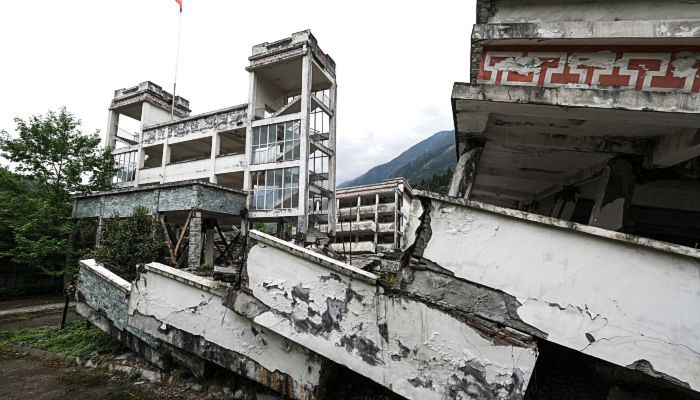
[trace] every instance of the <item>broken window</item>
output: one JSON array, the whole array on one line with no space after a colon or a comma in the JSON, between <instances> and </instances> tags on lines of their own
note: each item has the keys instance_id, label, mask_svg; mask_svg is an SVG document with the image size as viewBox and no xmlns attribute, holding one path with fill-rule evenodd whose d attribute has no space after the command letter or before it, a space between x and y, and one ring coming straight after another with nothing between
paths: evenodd
<instances>
[{"instance_id":1,"label":"broken window","mask_svg":"<svg viewBox=\"0 0 700 400\"><path fill-rule=\"evenodd\" d=\"M135 174L137 162L137 151L132 151L114 155L114 158L116 165L117 170L115 175L113 178L113 183L119 183L130 182L135 179Z\"/></svg>"},{"instance_id":2,"label":"broken window","mask_svg":"<svg viewBox=\"0 0 700 400\"><path fill-rule=\"evenodd\" d=\"M300 121L296 120L253 128L252 159L252 164L259 164L275 162L298 160L300 157Z\"/></svg>"},{"instance_id":3,"label":"broken window","mask_svg":"<svg viewBox=\"0 0 700 400\"><path fill-rule=\"evenodd\" d=\"M290 209L299 207L299 167L294 167L252 172L252 180L254 192L253 201L253 208L257 210Z\"/></svg>"}]
</instances>

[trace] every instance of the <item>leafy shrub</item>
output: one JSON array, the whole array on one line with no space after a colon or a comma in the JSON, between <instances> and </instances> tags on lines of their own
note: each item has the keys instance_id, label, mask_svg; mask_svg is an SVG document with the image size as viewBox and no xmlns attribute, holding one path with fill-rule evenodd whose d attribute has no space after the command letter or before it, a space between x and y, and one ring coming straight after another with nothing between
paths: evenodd
<instances>
[{"instance_id":1,"label":"leafy shrub","mask_svg":"<svg viewBox=\"0 0 700 400\"><path fill-rule=\"evenodd\" d=\"M90 254L95 259L116 274L129 281L135 280L137 272L137 267L150 262L161 261L164 247L164 238L162 228L157 220L153 218L145 207L137 206L130 217L121 217L116 214L107 219L102 234L99 247L95 248Z\"/></svg>"}]
</instances>

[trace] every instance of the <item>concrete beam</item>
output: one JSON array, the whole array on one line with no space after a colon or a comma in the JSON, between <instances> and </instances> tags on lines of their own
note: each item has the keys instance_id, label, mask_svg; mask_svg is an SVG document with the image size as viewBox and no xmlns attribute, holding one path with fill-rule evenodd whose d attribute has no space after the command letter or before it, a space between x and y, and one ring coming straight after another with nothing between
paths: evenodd
<instances>
[{"instance_id":1,"label":"concrete beam","mask_svg":"<svg viewBox=\"0 0 700 400\"><path fill-rule=\"evenodd\" d=\"M629 212L635 185L635 177L633 165L629 161L622 159L615 159L610 162L601 175L599 191L591 214L589 224L593 226L616 231L620 231L624 228Z\"/></svg>"},{"instance_id":2,"label":"concrete beam","mask_svg":"<svg viewBox=\"0 0 700 400\"><path fill-rule=\"evenodd\" d=\"M533 149L546 150L572 151L592 153L611 153L622 154L643 155L647 148L646 144L651 140L637 137L624 138L620 137L614 137L598 134L594 136L585 136L558 134L550 134L526 131L522 130L510 130L506 132L490 131L485 135L486 139L505 148L529 152ZM472 138L467 135L461 135L461 137Z\"/></svg>"},{"instance_id":3,"label":"concrete beam","mask_svg":"<svg viewBox=\"0 0 700 400\"><path fill-rule=\"evenodd\" d=\"M669 167L689 160L696 157L700 157L700 129L685 129L675 134L664 136L658 141L654 147L651 155L652 161L652 166L657 167Z\"/></svg>"}]
</instances>

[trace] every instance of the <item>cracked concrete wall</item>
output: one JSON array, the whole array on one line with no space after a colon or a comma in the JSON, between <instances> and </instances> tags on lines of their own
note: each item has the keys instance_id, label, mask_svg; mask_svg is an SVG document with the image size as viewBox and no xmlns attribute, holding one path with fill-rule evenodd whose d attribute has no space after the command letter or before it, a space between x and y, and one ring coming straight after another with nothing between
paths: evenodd
<instances>
[{"instance_id":1,"label":"cracked concrete wall","mask_svg":"<svg viewBox=\"0 0 700 400\"><path fill-rule=\"evenodd\" d=\"M391 296L372 280L371 274L359 274L348 264L345 271L330 269L314 259L318 255L299 247L289 245L285 248L263 234L251 232L252 236L266 240L251 247L247 258L248 300L231 306L237 311L254 319L255 323L268 328L337 363L344 365L405 397L415 399L469 398L517 399L522 398L536 360L536 349L532 346L501 343L459 318L415 300ZM260 302L254 307L249 306L249 302Z\"/></svg>"},{"instance_id":2,"label":"cracked concrete wall","mask_svg":"<svg viewBox=\"0 0 700 400\"><path fill-rule=\"evenodd\" d=\"M82 304L84 310L81 314L87 316L88 310L84 306L88 307L94 312L106 318L119 330L124 330L127 324L128 312L128 306L131 284L95 262L95 260L90 259L80 261L78 290L76 294L79 312Z\"/></svg>"},{"instance_id":3,"label":"cracked concrete wall","mask_svg":"<svg viewBox=\"0 0 700 400\"><path fill-rule=\"evenodd\" d=\"M232 311L222 305L222 291L218 287L219 283L156 263L150 263L134 284L129 303L129 327L147 334L239 373L244 376L292 398L301 399L311 399L320 380L321 358L308 350Z\"/></svg>"},{"instance_id":4,"label":"cracked concrete wall","mask_svg":"<svg viewBox=\"0 0 700 400\"><path fill-rule=\"evenodd\" d=\"M700 391L700 332L696 329L700 324L700 251L685 248L675 251L676 246L647 240L648 245L634 244L629 236L572 224L562 227L546 218L473 202L450 202L440 196L428 197L425 193L415 198L413 212L424 212L420 217L412 214L408 237L414 240L406 244L420 250L421 256L459 278L502 291L515 298L520 305L516 310L518 319L545 334L547 340L621 366L640 370L696 391Z\"/></svg>"}]
</instances>

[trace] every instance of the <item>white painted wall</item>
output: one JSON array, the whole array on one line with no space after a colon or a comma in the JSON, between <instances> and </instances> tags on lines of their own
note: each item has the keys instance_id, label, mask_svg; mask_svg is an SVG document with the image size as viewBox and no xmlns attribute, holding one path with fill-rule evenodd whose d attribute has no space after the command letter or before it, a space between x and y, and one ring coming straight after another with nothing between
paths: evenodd
<instances>
[{"instance_id":1,"label":"white painted wall","mask_svg":"<svg viewBox=\"0 0 700 400\"><path fill-rule=\"evenodd\" d=\"M522 391L526 388L536 360L535 350L530 348L496 345L462 321L415 301L387 297L379 286L334 271L285 251L261 243L251 248L248 258L247 270L253 295L272 309L257 316L255 322L367 377L410 399L441 399L461 396L471 398L459 386L459 379L470 380L461 369L470 364L483 368L484 377L492 387L513 383L515 374L522 383ZM321 325L326 312L338 323L335 329L310 332L296 324L292 320L305 321ZM351 336L370 342L378 349L370 355L344 345ZM308 300L301 299L293 293L295 288L308 292ZM493 390L498 398L513 398L503 390ZM386 324L387 340L383 339L379 326ZM344 304L345 310L329 304ZM417 379L426 385L416 385ZM296 248L308 253L312 257L316 254Z\"/></svg>"},{"instance_id":2,"label":"white painted wall","mask_svg":"<svg viewBox=\"0 0 700 400\"><path fill-rule=\"evenodd\" d=\"M164 183L176 182L195 179L208 178L213 167L213 163L211 159L205 159L187 162L166 165L165 170L165 176Z\"/></svg>"},{"instance_id":3,"label":"white painted wall","mask_svg":"<svg viewBox=\"0 0 700 400\"><path fill-rule=\"evenodd\" d=\"M700 261L699 252L686 248L683 255L625 242L625 236L610 231L608 238L522 219L547 220L540 217L517 212L523 216L516 218L495 212L444 202L433 199L431 213L432 236L424 252L424 256L453 272L458 277L501 290L516 297L522 304L517 312L523 321L547 333L548 340L622 366L627 366L641 359L649 361L655 370L687 383L696 391L700 390ZM660 249L680 247L648 241ZM595 340L591 343L587 337L587 333Z\"/></svg>"},{"instance_id":4,"label":"white painted wall","mask_svg":"<svg viewBox=\"0 0 700 400\"><path fill-rule=\"evenodd\" d=\"M312 388L318 385L320 377L320 358L309 358L308 351L225 307L221 303L221 295L202 288L217 287L219 283L153 262L134 284L129 303L130 327L143 330L146 326L135 326L132 316L136 313L155 318L162 323L163 332L169 326L197 335L208 341L252 359L270 371L279 371L289 375L297 382ZM146 331L153 336L158 338L163 333ZM253 334L253 327L258 331L258 335ZM306 397L300 393L297 398Z\"/></svg>"}]
</instances>

